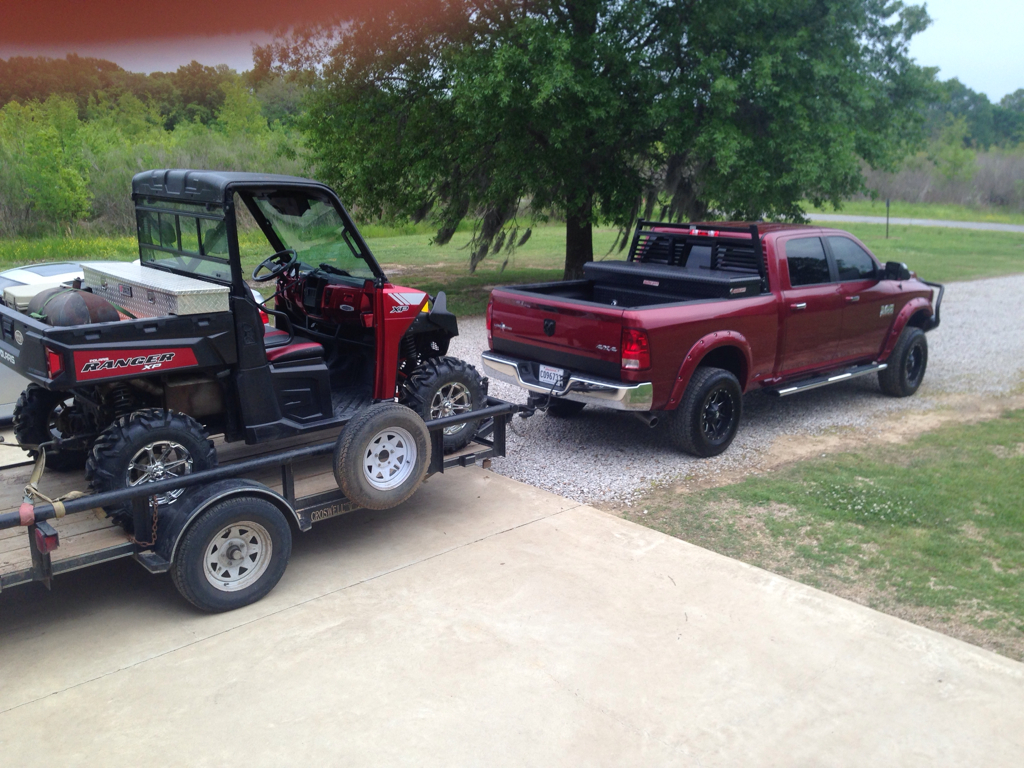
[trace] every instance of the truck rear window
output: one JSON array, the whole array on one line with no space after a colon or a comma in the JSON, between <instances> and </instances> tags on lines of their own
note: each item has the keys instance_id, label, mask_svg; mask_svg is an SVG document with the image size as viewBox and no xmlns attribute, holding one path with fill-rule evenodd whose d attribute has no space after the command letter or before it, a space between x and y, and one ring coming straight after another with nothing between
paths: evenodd
<instances>
[{"instance_id":1,"label":"truck rear window","mask_svg":"<svg viewBox=\"0 0 1024 768\"><path fill-rule=\"evenodd\" d=\"M788 266L791 287L828 283L831 279L828 263L822 243L818 237L793 238L785 242L785 249Z\"/></svg>"}]
</instances>

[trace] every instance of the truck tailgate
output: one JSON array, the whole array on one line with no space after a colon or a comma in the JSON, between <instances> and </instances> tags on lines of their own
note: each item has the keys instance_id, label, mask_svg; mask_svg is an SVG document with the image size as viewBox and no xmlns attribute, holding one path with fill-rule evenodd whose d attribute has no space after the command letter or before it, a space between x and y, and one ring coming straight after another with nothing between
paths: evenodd
<instances>
[{"instance_id":1,"label":"truck tailgate","mask_svg":"<svg viewBox=\"0 0 1024 768\"><path fill-rule=\"evenodd\" d=\"M492 294L491 323L494 351L511 355L524 354L530 359L608 378L619 378L621 359L619 349L621 342L623 309L573 301L516 289L495 289Z\"/></svg>"}]
</instances>

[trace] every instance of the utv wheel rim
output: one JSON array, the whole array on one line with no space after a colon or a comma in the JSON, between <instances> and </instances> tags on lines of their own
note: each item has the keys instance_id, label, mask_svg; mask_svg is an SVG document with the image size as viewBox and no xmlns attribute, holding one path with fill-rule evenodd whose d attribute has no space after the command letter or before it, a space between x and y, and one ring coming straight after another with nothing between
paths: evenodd
<instances>
[{"instance_id":1,"label":"utv wheel rim","mask_svg":"<svg viewBox=\"0 0 1024 768\"><path fill-rule=\"evenodd\" d=\"M701 414L701 430L706 440L713 443L721 441L728 435L732 425L734 414L734 404L732 396L725 389L719 389L711 393L705 401Z\"/></svg>"},{"instance_id":2,"label":"utv wheel rim","mask_svg":"<svg viewBox=\"0 0 1024 768\"><path fill-rule=\"evenodd\" d=\"M145 483L180 477L191 473L193 468L193 460L189 451L179 443L168 441L157 441L143 447L134 455L129 463L126 475L126 486L133 487ZM156 500L158 505L172 503L185 492L184 488L157 495Z\"/></svg>"},{"instance_id":3,"label":"utv wheel rim","mask_svg":"<svg viewBox=\"0 0 1024 768\"><path fill-rule=\"evenodd\" d=\"M412 435L404 428L394 427L379 431L370 441L365 448L362 464L364 476L369 484L377 490L386 491L402 485L414 472L417 456L417 449Z\"/></svg>"},{"instance_id":4,"label":"utv wheel rim","mask_svg":"<svg viewBox=\"0 0 1024 768\"><path fill-rule=\"evenodd\" d=\"M215 535L207 547L204 562L204 573L208 582L218 591L235 592L246 588L257 582L267 569L272 558L273 544L268 531L261 525L250 522L237 522L227 526Z\"/></svg>"},{"instance_id":5,"label":"utv wheel rim","mask_svg":"<svg viewBox=\"0 0 1024 768\"><path fill-rule=\"evenodd\" d=\"M906 368L905 373L907 382L912 385L917 382L922 372L924 356L923 350L920 345L914 345L910 351L906 360Z\"/></svg>"},{"instance_id":6,"label":"utv wheel rim","mask_svg":"<svg viewBox=\"0 0 1024 768\"><path fill-rule=\"evenodd\" d=\"M473 407L471 394L468 388L463 383L452 382L441 386L433 396L430 407L430 419L436 419L463 414L472 411ZM466 427L465 423L444 428L443 433L447 435L452 435L461 431Z\"/></svg>"}]
</instances>

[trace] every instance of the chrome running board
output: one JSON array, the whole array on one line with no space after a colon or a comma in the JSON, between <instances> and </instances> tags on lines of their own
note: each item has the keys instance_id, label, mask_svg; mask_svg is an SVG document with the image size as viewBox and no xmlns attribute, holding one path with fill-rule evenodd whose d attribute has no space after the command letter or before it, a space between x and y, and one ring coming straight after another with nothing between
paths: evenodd
<instances>
[{"instance_id":1,"label":"chrome running board","mask_svg":"<svg viewBox=\"0 0 1024 768\"><path fill-rule=\"evenodd\" d=\"M808 379L789 385L778 388L769 389L766 391L781 397L833 384L885 370L888 366L884 363L874 363L853 368L840 373Z\"/></svg>"}]
</instances>

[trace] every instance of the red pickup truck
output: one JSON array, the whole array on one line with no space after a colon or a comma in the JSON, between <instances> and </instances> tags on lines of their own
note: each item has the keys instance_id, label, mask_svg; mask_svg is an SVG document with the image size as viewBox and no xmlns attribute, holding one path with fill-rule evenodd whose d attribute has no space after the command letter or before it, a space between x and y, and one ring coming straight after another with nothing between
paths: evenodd
<instances>
[{"instance_id":1,"label":"red pickup truck","mask_svg":"<svg viewBox=\"0 0 1024 768\"><path fill-rule=\"evenodd\" d=\"M573 416L589 403L635 413L651 426L664 418L672 443L687 453L707 458L725 450L734 438L742 415L742 394L758 387L783 396L877 372L882 391L895 397L911 396L921 384L927 364L926 332L938 326L943 286L919 280L903 263L889 262L883 266L857 238L840 230L785 224L676 224L639 221L626 261L599 261L586 264L584 280L495 288L486 312L489 350L482 354L489 375L529 390L531 403L558 417Z\"/></svg>"}]
</instances>

